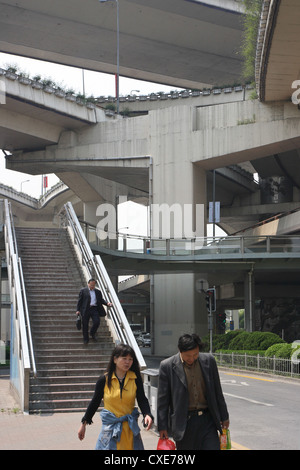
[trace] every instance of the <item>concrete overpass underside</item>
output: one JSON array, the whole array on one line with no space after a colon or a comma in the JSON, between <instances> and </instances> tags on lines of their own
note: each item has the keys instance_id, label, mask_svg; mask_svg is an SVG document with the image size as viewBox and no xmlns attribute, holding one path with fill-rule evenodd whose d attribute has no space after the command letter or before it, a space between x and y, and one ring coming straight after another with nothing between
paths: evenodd
<instances>
[{"instance_id":1,"label":"concrete overpass underside","mask_svg":"<svg viewBox=\"0 0 300 470\"><path fill-rule=\"evenodd\" d=\"M263 10L258 41L258 49L256 61L256 81L260 99L265 102L280 101L290 101L292 93L296 90L292 88L293 81L300 79L300 68L299 57L300 39L298 34L300 25L300 3L296 0L290 0L274 1L264 0L263 5Z\"/></svg>"},{"instance_id":2,"label":"concrete overpass underside","mask_svg":"<svg viewBox=\"0 0 300 470\"><path fill-rule=\"evenodd\" d=\"M119 6L120 62L120 75L169 85L183 88L201 88L206 84L232 84L240 80L241 68L240 46L242 31L242 8L235 0L210 0L206 1L176 0L121 0ZM113 1L105 4L95 0L85 0L83 9L81 0L49 1L25 0L18 4L10 0L0 2L1 15L0 24L0 51L101 72L116 73L117 26L116 5Z\"/></svg>"}]
</instances>

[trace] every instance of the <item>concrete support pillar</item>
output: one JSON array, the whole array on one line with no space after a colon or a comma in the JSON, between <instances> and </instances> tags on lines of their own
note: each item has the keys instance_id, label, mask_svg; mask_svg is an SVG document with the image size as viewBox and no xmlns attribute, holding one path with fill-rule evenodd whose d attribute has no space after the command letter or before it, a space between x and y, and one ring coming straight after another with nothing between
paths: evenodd
<instances>
[{"instance_id":1,"label":"concrete support pillar","mask_svg":"<svg viewBox=\"0 0 300 470\"><path fill-rule=\"evenodd\" d=\"M179 336L185 333L197 333L201 336L208 335L207 314L204 296L196 292L195 285L196 276L191 273L187 274L180 274L158 275L154 275L154 354L159 355L173 355L177 350L177 344Z\"/></svg>"},{"instance_id":2,"label":"concrete support pillar","mask_svg":"<svg viewBox=\"0 0 300 470\"><path fill-rule=\"evenodd\" d=\"M245 330L249 332L254 331L255 319L255 284L254 275L252 270L245 274L244 283L244 297L245 319Z\"/></svg>"},{"instance_id":3,"label":"concrete support pillar","mask_svg":"<svg viewBox=\"0 0 300 470\"><path fill-rule=\"evenodd\" d=\"M152 200L155 208L164 204L168 210L161 218L155 217L152 209L152 236L158 234L163 239L171 237L184 239L185 235L189 235L192 231L197 236L204 236L206 232L206 172L199 167L190 162L186 155L189 151L190 145L189 141L176 143L176 136L169 133L159 147L161 153L154 159L153 168L153 196ZM179 336L185 333L191 333L195 332L202 336L208 334L207 315L204 296L196 291L196 280L200 274L187 273L177 274L169 274L155 275L153 280L152 291L153 302L154 354L159 355L170 355L177 351L177 344ZM166 154L162 156L161 149L166 149ZM169 231L165 230L170 220ZM167 149L170 144L172 151L169 147L167 154ZM198 213L198 220L195 218ZM159 225L164 223L164 227Z\"/></svg>"}]
</instances>

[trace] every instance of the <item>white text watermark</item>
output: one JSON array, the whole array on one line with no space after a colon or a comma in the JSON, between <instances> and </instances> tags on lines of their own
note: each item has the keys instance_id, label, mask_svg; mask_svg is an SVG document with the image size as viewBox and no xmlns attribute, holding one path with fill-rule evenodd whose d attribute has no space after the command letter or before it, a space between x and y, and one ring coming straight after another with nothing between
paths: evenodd
<instances>
[{"instance_id":1,"label":"white text watermark","mask_svg":"<svg viewBox=\"0 0 300 470\"><path fill-rule=\"evenodd\" d=\"M6 104L6 88L4 80L1 80L0 78L0 105Z\"/></svg>"},{"instance_id":2,"label":"white text watermark","mask_svg":"<svg viewBox=\"0 0 300 470\"><path fill-rule=\"evenodd\" d=\"M1 339L0 341L0 363L1 365L5 365L6 363L6 349L5 344Z\"/></svg>"},{"instance_id":3,"label":"white text watermark","mask_svg":"<svg viewBox=\"0 0 300 470\"><path fill-rule=\"evenodd\" d=\"M152 231L151 238L165 240L167 239L186 240L186 249L194 249L204 243L197 240L196 245L194 240L203 238L205 234L204 228L205 212L205 208L204 204L183 204L175 203L171 205L164 203L160 204L151 204L150 212ZM117 215L115 206L109 203L99 204L96 210L96 216L101 218L96 227L97 237L101 240L111 239L116 240L118 236L117 231ZM122 197L123 202L127 201L126 197Z\"/></svg>"},{"instance_id":4,"label":"white text watermark","mask_svg":"<svg viewBox=\"0 0 300 470\"><path fill-rule=\"evenodd\" d=\"M292 349L295 349L291 356L291 362L294 364L299 364L300 362L300 340L295 340L292 344Z\"/></svg>"}]
</instances>

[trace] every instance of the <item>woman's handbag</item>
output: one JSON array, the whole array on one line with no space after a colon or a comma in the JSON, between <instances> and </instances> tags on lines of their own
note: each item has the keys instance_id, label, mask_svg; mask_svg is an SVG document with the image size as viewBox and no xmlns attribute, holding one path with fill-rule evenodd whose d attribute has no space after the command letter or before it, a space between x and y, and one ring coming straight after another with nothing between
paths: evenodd
<instances>
[{"instance_id":1,"label":"woman's handbag","mask_svg":"<svg viewBox=\"0 0 300 470\"><path fill-rule=\"evenodd\" d=\"M78 315L76 321L76 326L77 330L81 330L81 315Z\"/></svg>"},{"instance_id":2,"label":"woman's handbag","mask_svg":"<svg viewBox=\"0 0 300 470\"><path fill-rule=\"evenodd\" d=\"M176 448L175 444L172 440L168 439L162 439L160 438L157 445L157 450L175 450Z\"/></svg>"}]
</instances>

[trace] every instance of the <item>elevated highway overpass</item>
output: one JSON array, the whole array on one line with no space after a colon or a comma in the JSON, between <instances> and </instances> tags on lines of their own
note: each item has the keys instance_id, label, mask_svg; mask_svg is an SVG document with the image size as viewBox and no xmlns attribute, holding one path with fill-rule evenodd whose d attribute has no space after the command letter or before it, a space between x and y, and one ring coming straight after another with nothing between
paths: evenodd
<instances>
[{"instance_id":1,"label":"elevated highway overpass","mask_svg":"<svg viewBox=\"0 0 300 470\"><path fill-rule=\"evenodd\" d=\"M300 78L299 49L299 37L298 33L300 24L300 6L298 0L275 0L277 1L263 0L262 13L257 45L256 68L256 78L257 88L260 100L265 102L280 101L290 101L293 92L292 83Z\"/></svg>"},{"instance_id":2,"label":"elevated highway overpass","mask_svg":"<svg viewBox=\"0 0 300 470\"><path fill-rule=\"evenodd\" d=\"M234 83L239 79L241 72L240 46L242 33L242 7L237 0L210 0L204 1L190 0L121 0L119 11L120 75L182 88L200 88L204 85ZM45 0L41 3L35 0L25 0L18 4L10 0L0 2L1 15L0 26L0 51L101 72L116 73L117 25L116 4L112 2L105 4L95 0L85 0L83 10L81 0L69 0L59 1Z\"/></svg>"},{"instance_id":3,"label":"elevated highway overpass","mask_svg":"<svg viewBox=\"0 0 300 470\"><path fill-rule=\"evenodd\" d=\"M166 96L150 96L145 100L138 99L122 102L120 107L130 107L131 112L139 114L134 118L106 117L106 103L98 102L88 107L69 100L68 96L58 97L55 90L36 89L34 82L24 86L18 79L11 80L5 74L1 77L5 82L7 93L7 104L0 108L1 136L1 145L6 151L7 168L32 174L55 173L85 203L109 201L115 204L115 192L145 204L168 201L168 197L164 194L154 201L151 186L150 175L159 181L172 171L174 181L179 189L181 177L177 170L184 154L192 172L197 173L196 180L205 182L199 202L207 204L212 198L214 169L216 187L215 200L221 201L222 217L219 225L229 234L245 229L274 214L299 207L300 161L298 153L299 135L298 108L291 103L278 102L267 105L247 99L251 91L242 87L206 90L197 95L192 93ZM164 157L166 152L171 152L175 167ZM175 195L169 201L177 202L181 200L182 195ZM169 184L160 185L155 187L169 191ZM161 164L157 156L158 148L160 153ZM86 216L85 220L95 223ZM181 142L179 147L175 142Z\"/></svg>"}]
</instances>

